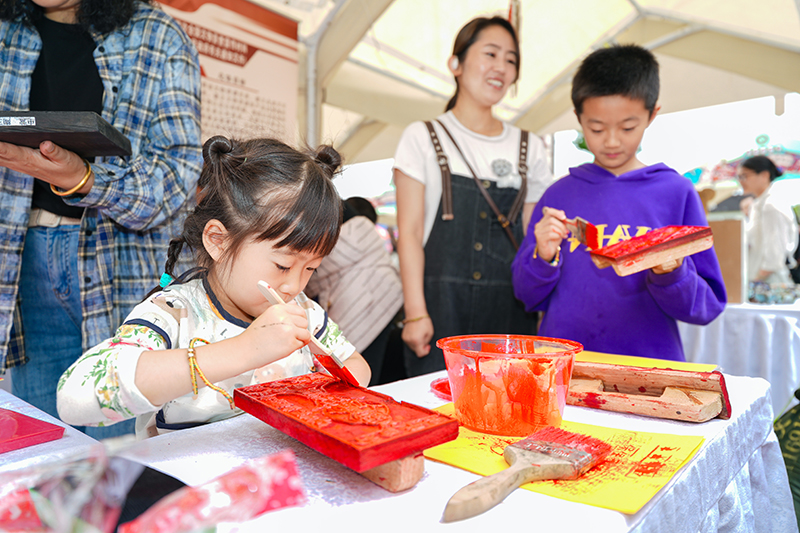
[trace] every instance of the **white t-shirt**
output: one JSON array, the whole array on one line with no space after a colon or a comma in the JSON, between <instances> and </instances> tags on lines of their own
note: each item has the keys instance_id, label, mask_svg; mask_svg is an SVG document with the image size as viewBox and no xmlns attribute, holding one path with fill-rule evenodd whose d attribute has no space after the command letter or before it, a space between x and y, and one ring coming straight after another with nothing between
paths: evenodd
<instances>
[{"instance_id":1,"label":"white t-shirt","mask_svg":"<svg viewBox=\"0 0 800 533\"><path fill-rule=\"evenodd\" d=\"M513 187L518 190L521 182L518 170L520 138L521 132L519 128L503 123L503 132L497 136L486 136L473 132L461 124L452 112L448 112L436 118L448 128L480 179L495 181L499 187ZM441 172L428 131L423 122L414 122L404 130L395 153L394 168L425 185L425 217L423 245L427 240L434 223L442 192ZM538 136L529 135L528 166L526 203L536 203L553 180L548 164L544 144ZM439 124L433 120L433 124L449 163L451 173L468 177L472 176L463 159ZM510 173L499 177L492 167L504 166L503 161L510 163Z\"/></svg>"},{"instance_id":2,"label":"white t-shirt","mask_svg":"<svg viewBox=\"0 0 800 533\"><path fill-rule=\"evenodd\" d=\"M792 283L786 260L792 258L798 242L798 226L791 206L797 200L787 191L782 191L782 182L771 183L764 193L753 202L750 215L747 221L748 256L748 278L753 281L760 270L773 272L766 281L770 283Z\"/></svg>"}]
</instances>

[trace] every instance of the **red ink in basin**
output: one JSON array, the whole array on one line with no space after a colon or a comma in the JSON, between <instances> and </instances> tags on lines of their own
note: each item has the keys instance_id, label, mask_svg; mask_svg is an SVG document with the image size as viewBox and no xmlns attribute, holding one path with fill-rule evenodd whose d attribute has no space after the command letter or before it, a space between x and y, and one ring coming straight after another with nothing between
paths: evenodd
<instances>
[{"instance_id":1,"label":"red ink in basin","mask_svg":"<svg viewBox=\"0 0 800 533\"><path fill-rule=\"evenodd\" d=\"M437 343L444 353L456 416L460 424L475 431L506 436L527 436L546 426L559 426L566 402L575 354L583 350L582 345L572 341L542 337L518 335L473 335L440 339Z\"/></svg>"}]
</instances>

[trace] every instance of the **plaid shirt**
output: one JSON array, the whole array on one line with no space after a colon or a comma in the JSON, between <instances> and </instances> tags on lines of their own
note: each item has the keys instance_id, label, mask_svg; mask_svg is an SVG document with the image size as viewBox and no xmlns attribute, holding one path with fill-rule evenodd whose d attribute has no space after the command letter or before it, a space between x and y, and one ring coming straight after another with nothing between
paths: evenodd
<instances>
[{"instance_id":1,"label":"plaid shirt","mask_svg":"<svg viewBox=\"0 0 800 533\"><path fill-rule=\"evenodd\" d=\"M129 24L106 35L90 32L97 45L93 53L104 88L103 117L131 140L133 156L98 158L92 166L96 178L89 195L64 198L67 203L85 208L80 230L78 267L83 316L82 337L84 351L111 336L127 314L157 283L165 261L169 239L180 234L187 211L194 204L196 185L202 162L200 142L200 73L196 49L177 23L160 9L139 3ZM0 167L0 369L25 363L21 323L16 309L22 250L30 212L33 177ZM32 74L42 46L36 29L20 22L1 21L0 26L0 110L24 111L28 109Z\"/></svg>"}]
</instances>

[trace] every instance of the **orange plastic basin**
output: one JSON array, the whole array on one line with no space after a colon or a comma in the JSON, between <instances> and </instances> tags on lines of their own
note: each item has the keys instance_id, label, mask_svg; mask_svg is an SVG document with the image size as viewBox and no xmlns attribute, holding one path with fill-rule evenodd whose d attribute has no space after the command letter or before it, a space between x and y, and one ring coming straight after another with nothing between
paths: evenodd
<instances>
[{"instance_id":1,"label":"orange plastic basin","mask_svg":"<svg viewBox=\"0 0 800 533\"><path fill-rule=\"evenodd\" d=\"M514 335L467 335L440 339L437 344L443 351L456 415L461 425L479 432L510 436L527 436L546 426L560 426L568 392L575 355L583 350L583 345L573 341L545 337Z\"/></svg>"}]
</instances>

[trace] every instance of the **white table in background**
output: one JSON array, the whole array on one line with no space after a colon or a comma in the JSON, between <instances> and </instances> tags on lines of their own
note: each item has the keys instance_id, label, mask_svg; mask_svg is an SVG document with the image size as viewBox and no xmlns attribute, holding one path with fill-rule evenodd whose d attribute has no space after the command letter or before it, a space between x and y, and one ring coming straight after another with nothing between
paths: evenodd
<instances>
[{"instance_id":1,"label":"white table in background","mask_svg":"<svg viewBox=\"0 0 800 533\"><path fill-rule=\"evenodd\" d=\"M723 373L740 376L761 377L770 382L773 409L777 416L792 402L794 391L800 387L800 303L789 305L764 305L745 303L746 304L728 304L722 314L705 327L678 322L687 362L717 364Z\"/></svg>"},{"instance_id":2,"label":"white table in background","mask_svg":"<svg viewBox=\"0 0 800 533\"><path fill-rule=\"evenodd\" d=\"M306 506L270 512L245 525L220 527L218 531L353 531L392 531L416 533L438 530L477 532L497 531L610 532L639 532L688 533L724 531L789 532L797 531L792 499L778 442L772 429L772 405L768 396L769 384L763 379L726 376L734 416L729 420L716 419L703 424L669 421L567 406L564 417L568 420L629 430L705 436L703 447L652 500L634 515L573 503L523 490L514 491L502 504L478 517L451 525L439 522L446 502L457 490L478 478L475 474L447 465L426 460L426 474L414 488L399 494L389 493L357 474L247 414L210 425L179 431L138 442L123 455L176 477L191 485L201 484L236 467L247 460L287 449L293 449L308 498ZM439 372L374 388L393 397L431 408L445 403L430 392L429 382L446 374Z\"/></svg>"}]
</instances>

